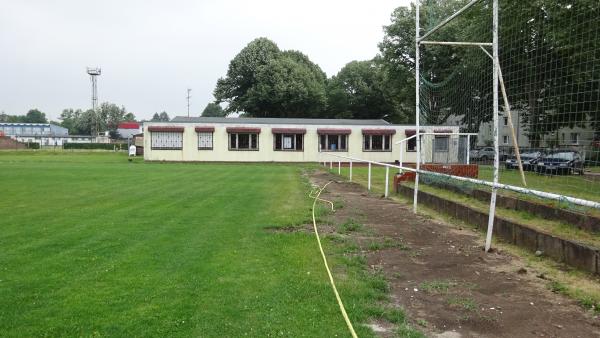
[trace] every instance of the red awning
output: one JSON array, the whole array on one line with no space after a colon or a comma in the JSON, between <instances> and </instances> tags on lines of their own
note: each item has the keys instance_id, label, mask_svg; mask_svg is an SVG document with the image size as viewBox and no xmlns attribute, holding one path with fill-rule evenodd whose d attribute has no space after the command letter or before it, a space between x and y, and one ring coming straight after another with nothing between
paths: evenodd
<instances>
[{"instance_id":1,"label":"red awning","mask_svg":"<svg viewBox=\"0 0 600 338\"><path fill-rule=\"evenodd\" d=\"M351 129L332 129L322 128L318 128L317 131L317 133L321 135L324 134L340 134L344 135L351 134Z\"/></svg>"},{"instance_id":2,"label":"red awning","mask_svg":"<svg viewBox=\"0 0 600 338\"><path fill-rule=\"evenodd\" d=\"M261 129L260 128L242 127L227 127L226 130L229 133L260 133L261 131Z\"/></svg>"},{"instance_id":3,"label":"red awning","mask_svg":"<svg viewBox=\"0 0 600 338\"><path fill-rule=\"evenodd\" d=\"M164 126L149 126L148 129L149 131L154 132L184 132L184 127Z\"/></svg>"},{"instance_id":4,"label":"red awning","mask_svg":"<svg viewBox=\"0 0 600 338\"><path fill-rule=\"evenodd\" d=\"M406 129L405 131L405 135L408 137L412 136L416 134L416 129ZM425 132L424 130L420 130L420 133L424 133Z\"/></svg>"},{"instance_id":5,"label":"red awning","mask_svg":"<svg viewBox=\"0 0 600 338\"><path fill-rule=\"evenodd\" d=\"M453 130L451 129L434 129L434 133L453 133Z\"/></svg>"},{"instance_id":6,"label":"red awning","mask_svg":"<svg viewBox=\"0 0 600 338\"><path fill-rule=\"evenodd\" d=\"M198 132L214 132L215 128L214 126L197 126L196 128L195 126L195 131Z\"/></svg>"},{"instance_id":7,"label":"red awning","mask_svg":"<svg viewBox=\"0 0 600 338\"><path fill-rule=\"evenodd\" d=\"M362 134L365 135L394 135L396 132L396 130L394 129L362 129Z\"/></svg>"},{"instance_id":8,"label":"red awning","mask_svg":"<svg viewBox=\"0 0 600 338\"><path fill-rule=\"evenodd\" d=\"M302 128L272 128L272 133L275 134L304 134L306 133L306 129Z\"/></svg>"}]
</instances>

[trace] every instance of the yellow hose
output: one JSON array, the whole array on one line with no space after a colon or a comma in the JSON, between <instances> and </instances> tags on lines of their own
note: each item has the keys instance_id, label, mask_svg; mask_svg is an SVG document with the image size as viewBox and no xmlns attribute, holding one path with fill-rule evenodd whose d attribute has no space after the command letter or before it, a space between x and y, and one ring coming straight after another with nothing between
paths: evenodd
<instances>
[{"instance_id":1,"label":"yellow hose","mask_svg":"<svg viewBox=\"0 0 600 338\"><path fill-rule=\"evenodd\" d=\"M316 196L313 196L312 192L308 195L314 199L312 209L312 218L314 230L315 234L325 267L329 277L330 283L332 287L340 309L349 330L353 338L357 338L358 337L348 316L340 296L338 292L327 261L320 239L316 223L315 212L315 208L317 200L319 200L330 204L333 211L334 207L333 202L319 198L320 195L325 188L332 182L330 181L321 188L320 187L316 193Z\"/></svg>"}]
</instances>

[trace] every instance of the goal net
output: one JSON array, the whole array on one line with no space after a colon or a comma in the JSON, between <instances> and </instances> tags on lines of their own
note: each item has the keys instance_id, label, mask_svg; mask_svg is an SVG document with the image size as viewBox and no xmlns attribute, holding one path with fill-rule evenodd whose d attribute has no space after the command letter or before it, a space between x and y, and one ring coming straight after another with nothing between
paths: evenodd
<instances>
[{"instance_id":1,"label":"goal net","mask_svg":"<svg viewBox=\"0 0 600 338\"><path fill-rule=\"evenodd\" d=\"M494 85L492 0L471 1L420 2L420 75L418 83L420 124L441 128L456 127L462 133L474 133L468 140L463 136L449 137L447 141L440 135L422 135L421 163L472 163L479 165L479 178L492 182L494 159L499 161L498 182L593 201L600 201L600 25L596 22L600 15L600 1L592 1L507 1L499 0L498 51L499 68L497 122L494 117ZM423 174L424 182L438 179ZM456 182L457 185L468 186L466 182ZM498 152L494 146L494 141L498 142ZM451 21L447 19L459 12Z\"/></svg>"}]
</instances>

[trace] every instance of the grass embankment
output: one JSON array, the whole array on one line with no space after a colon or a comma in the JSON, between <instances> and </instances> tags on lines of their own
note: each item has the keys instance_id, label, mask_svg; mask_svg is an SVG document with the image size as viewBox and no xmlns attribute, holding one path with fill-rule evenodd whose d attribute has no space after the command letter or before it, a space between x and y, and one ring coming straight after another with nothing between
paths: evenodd
<instances>
[{"instance_id":1,"label":"grass embankment","mask_svg":"<svg viewBox=\"0 0 600 338\"><path fill-rule=\"evenodd\" d=\"M521 257L525 260L527 266L541 272L540 276L547 280L547 287L554 292L561 293L577 300L582 307L600 314L600 281L597 276L571 268L542 256L537 256L516 246L503 243L494 239L494 245ZM498 216L532 226L559 236L583 242L600 248L600 236L577 229L571 225L560 222L544 219L526 213L497 208L496 212ZM443 189L421 184L420 188L424 191L462 203L483 211L489 211L489 204L466 196ZM467 224L439 212L434 208L419 204L419 213L453 224L472 228L482 235L473 225ZM384 193L385 169L380 167L372 167L372 192L379 194ZM367 168L356 166L353 170L353 181L367 186ZM401 195L393 193L392 185L394 172L390 171L390 196L404 203L412 203L412 198L406 198ZM348 179L348 168L342 168L342 176ZM600 200L600 191L594 195L596 200ZM551 179L564 179L559 176ZM337 167L331 171L337 173ZM518 172L513 172L513 175L518 175ZM540 177L541 180L548 179L544 177ZM518 176L511 178L518 180Z\"/></svg>"},{"instance_id":2,"label":"grass embankment","mask_svg":"<svg viewBox=\"0 0 600 338\"><path fill-rule=\"evenodd\" d=\"M310 221L309 185L301 177L302 167L278 165L173 164L143 163L140 158L128 163L125 154L101 153L1 152L0 157L0 185L3 197L0 201L0 319L0 336L230 336L345 336L348 332L327 279L313 234L302 232L273 231L266 228L303 224ZM386 296L379 279L366 278L364 264L335 254L331 263L335 267L340 293L360 336L373 336L373 332L362 324L379 315L377 304ZM335 252L344 246L327 240L326 250Z\"/></svg>"},{"instance_id":3,"label":"grass embankment","mask_svg":"<svg viewBox=\"0 0 600 338\"><path fill-rule=\"evenodd\" d=\"M500 208L496 208L496 213L498 216L548 232L559 236L563 238L579 241L593 246L600 247L600 234L593 234L561 221L545 219L528 213ZM420 189L427 192L467 205L481 211L489 212L489 201L481 201L463 194L456 193L442 188L435 187L425 184L420 184ZM373 167L372 172L371 183L372 191L376 193L383 193L385 185L385 169L381 167ZM355 167L353 170L353 181L366 186L368 179L368 169L365 167ZM390 169L389 186L390 195L394 193L393 182L393 177L397 172ZM342 176L348 178L349 168L342 168ZM511 171L512 179L519 180L518 172ZM596 200L600 200L600 190L594 194ZM484 188L472 185L465 188L471 188L484 189ZM538 176L535 174L530 174L527 179ZM556 177L552 179L565 179L565 177ZM333 168L332 172L337 173L337 168ZM539 180L544 180L543 176L539 176ZM579 177L571 177L571 179L575 179ZM483 168L484 174L487 169ZM523 198L522 194L517 197ZM531 179L532 183L537 181ZM406 184L412 186L411 182Z\"/></svg>"}]
</instances>

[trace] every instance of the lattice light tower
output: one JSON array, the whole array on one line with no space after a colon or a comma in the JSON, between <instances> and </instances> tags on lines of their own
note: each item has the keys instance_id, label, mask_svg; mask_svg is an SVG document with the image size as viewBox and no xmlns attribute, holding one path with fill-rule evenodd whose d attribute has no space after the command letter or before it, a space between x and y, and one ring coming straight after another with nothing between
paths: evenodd
<instances>
[{"instance_id":1,"label":"lattice light tower","mask_svg":"<svg viewBox=\"0 0 600 338\"><path fill-rule=\"evenodd\" d=\"M97 93L97 77L101 75L101 68L95 67L97 68L93 68L87 67L87 74L89 74L92 85L92 109L94 113L94 121L93 125L92 136L96 137L98 135L99 123L97 113L97 100L98 102Z\"/></svg>"}]
</instances>

